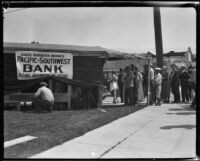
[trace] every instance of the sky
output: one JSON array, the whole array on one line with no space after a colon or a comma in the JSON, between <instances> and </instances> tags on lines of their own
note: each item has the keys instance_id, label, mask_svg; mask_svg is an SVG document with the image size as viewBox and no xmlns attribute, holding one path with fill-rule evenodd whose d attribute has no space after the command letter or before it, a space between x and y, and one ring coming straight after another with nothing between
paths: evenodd
<instances>
[{"instance_id":1,"label":"sky","mask_svg":"<svg viewBox=\"0 0 200 161\"><path fill-rule=\"evenodd\" d=\"M127 52L140 53L145 53L149 51L155 54L155 41L153 15L153 7L74 7L62 7L58 8L42 8L8 9L4 11L3 34L3 38L4 42L30 43L32 41L37 41L41 44L63 44L70 45L93 46L98 46ZM163 51L165 53L171 51L186 51L190 46L192 50L192 53L196 54L196 11L192 8L168 8L164 7L160 8L161 16Z\"/></svg>"}]
</instances>

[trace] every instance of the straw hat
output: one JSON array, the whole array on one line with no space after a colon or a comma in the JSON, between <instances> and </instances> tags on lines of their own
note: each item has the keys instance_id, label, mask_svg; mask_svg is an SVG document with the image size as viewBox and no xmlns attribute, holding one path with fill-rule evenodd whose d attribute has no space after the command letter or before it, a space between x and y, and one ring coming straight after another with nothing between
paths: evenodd
<instances>
[{"instance_id":1,"label":"straw hat","mask_svg":"<svg viewBox=\"0 0 200 161\"><path fill-rule=\"evenodd\" d=\"M156 66L155 70L160 71L161 71L161 68L157 67Z\"/></svg>"}]
</instances>

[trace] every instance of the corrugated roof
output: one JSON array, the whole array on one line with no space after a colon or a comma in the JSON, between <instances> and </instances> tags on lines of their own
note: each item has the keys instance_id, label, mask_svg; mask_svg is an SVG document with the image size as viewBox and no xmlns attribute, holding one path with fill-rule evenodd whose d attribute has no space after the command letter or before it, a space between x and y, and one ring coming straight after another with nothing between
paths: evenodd
<instances>
[{"instance_id":1,"label":"corrugated roof","mask_svg":"<svg viewBox=\"0 0 200 161\"><path fill-rule=\"evenodd\" d=\"M36 50L60 52L78 52L78 54L91 54L91 57L96 51L96 55L97 53L99 57L111 59L124 59L128 58L124 56L122 52L112 50L98 46L85 46L71 45L67 45L49 44L39 44L21 43L17 43L5 42L3 46L4 46L4 49L11 50Z\"/></svg>"},{"instance_id":2,"label":"corrugated roof","mask_svg":"<svg viewBox=\"0 0 200 161\"><path fill-rule=\"evenodd\" d=\"M4 45L5 48L28 48L43 49L60 50L66 50L83 51L104 51L101 47L97 46L84 46L72 45L68 45L52 44L39 44L23 43L15 43L5 42Z\"/></svg>"}]
</instances>

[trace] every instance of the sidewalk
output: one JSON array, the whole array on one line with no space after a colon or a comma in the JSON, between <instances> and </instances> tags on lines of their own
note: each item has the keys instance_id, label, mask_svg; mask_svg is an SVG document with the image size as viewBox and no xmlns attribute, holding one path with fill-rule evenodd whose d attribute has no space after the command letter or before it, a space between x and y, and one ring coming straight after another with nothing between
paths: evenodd
<instances>
[{"instance_id":1,"label":"sidewalk","mask_svg":"<svg viewBox=\"0 0 200 161\"><path fill-rule=\"evenodd\" d=\"M46 151L33 156L30 158L195 158L196 140L196 111L187 108L188 105L182 104L164 104L160 106L150 106L136 112L85 134L84 135L62 144Z\"/></svg>"}]
</instances>

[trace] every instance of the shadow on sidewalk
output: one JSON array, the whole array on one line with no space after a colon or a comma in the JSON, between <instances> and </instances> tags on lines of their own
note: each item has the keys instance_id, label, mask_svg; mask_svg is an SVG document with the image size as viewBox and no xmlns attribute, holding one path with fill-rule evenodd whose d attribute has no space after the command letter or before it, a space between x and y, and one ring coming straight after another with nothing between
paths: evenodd
<instances>
[{"instance_id":1,"label":"shadow on sidewalk","mask_svg":"<svg viewBox=\"0 0 200 161\"><path fill-rule=\"evenodd\" d=\"M168 130L166 129L178 128L182 128L189 129L196 128L196 125L173 125L169 126L164 126L159 128L161 129L165 129Z\"/></svg>"},{"instance_id":2,"label":"shadow on sidewalk","mask_svg":"<svg viewBox=\"0 0 200 161\"><path fill-rule=\"evenodd\" d=\"M170 108L169 111L196 111L194 109L190 108L180 108L182 109L178 108Z\"/></svg>"},{"instance_id":3,"label":"shadow on sidewalk","mask_svg":"<svg viewBox=\"0 0 200 161\"><path fill-rule=\"evenodd\" d=\"M197 113L193 112L178 112L176 113L167 113L165 114L172 115L174 114L179 115L195 115Z\"/></svg>"},{"instance_id":4,"label":"shadow on sidewalk","mask_svg":"<svg viewBox=\"0 0 200 161\"><path fill-rule=\"evenodd\" d=\"M109 105L103 105L102 108L107 108L112 107L110 108L115 107L117 108L118 107L124 107L122 106L127 107L127 105L122 104L120 105L115 104L111 104ZM135 109L136 108L137 109L138 108L142 109L148 106L145 104L141 104L137 106L128 106L133 108Z\"/></svg>"}]
</instances>

